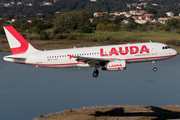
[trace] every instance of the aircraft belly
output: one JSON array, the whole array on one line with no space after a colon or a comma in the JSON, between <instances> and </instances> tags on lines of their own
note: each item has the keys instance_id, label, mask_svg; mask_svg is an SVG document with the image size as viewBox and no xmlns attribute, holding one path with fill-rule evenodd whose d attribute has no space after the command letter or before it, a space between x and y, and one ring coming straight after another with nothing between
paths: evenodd
<instances>
[{"instance_id":1,"label":"aircraft belly","mask_svg":"<svg viewBox=\"0 0 180 120\"><path fill-rule=\"evenodd\" d=\"M143 56L145 57L140 57L132 58L125 60L129 63L142 62L148 62L155 61L168 59L172 57L173 56Z\"/></svg>"}]
</instances>

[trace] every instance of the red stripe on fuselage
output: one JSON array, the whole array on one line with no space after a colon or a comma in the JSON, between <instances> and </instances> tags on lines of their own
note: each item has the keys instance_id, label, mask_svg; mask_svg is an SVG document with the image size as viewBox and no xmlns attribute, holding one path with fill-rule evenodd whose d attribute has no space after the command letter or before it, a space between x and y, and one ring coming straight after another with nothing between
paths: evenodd
<instances>
[{"instance_id":1,"label":"red stripe on fuselage","mask_svg":"<svg viewBox=\"0 0 180 120\"><path fill-rule=\"evenodd\" d=\"M85 64L82 62L80 63L72 63L58 64L41 64L27 63L19 63L22 64L30 65L41 66L49 67L52 66L68 66L72 65Z\"/></svg>"},{"instance_id":2,"label":"red stripe on fuselage","mask_svg":"<svg viewBox=\"0 0 180 120\"><path fill-rule=\"evenodd\" d=\"M69 66L70 67L72 65L85 64L82 62L78 63L71 63L57 64L42 64L28 63L19 63L22 64L33 65L38 66L51 67L52 66L53 67L58 66L56 67L60 66L58 67L63 66ZM136 60L150 59L159 59L157 58L161 59L159 58L165 59L170 58L175 56L177 55L170 55L168 56L163 56L155 57L151 57L137 58L127 59L123 59L126 61L130 61L133 60L131 61Z\"/></svg>"}]
</instances>

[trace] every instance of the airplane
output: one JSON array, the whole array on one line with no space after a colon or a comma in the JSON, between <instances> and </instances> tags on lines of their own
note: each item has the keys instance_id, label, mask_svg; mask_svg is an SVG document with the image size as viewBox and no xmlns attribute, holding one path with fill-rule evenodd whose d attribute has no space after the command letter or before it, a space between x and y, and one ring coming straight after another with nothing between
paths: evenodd
<instances>
[{"instance_id":1,"label":"airplane","mask_svg":"<svg viewBox=\"0 0 180 120\"><path fill-rule=\"evenodd\" d=\"M93 76L94 78L98 77L99 73L98 67L99 68L103 69L101 70L112 71L121 71L126 69L127 68L127 64L131 63L144 62L152 62L153 67L153 71L157 71L157 68L155 66L155 61L163 60L166 59L171 58L177 55L177 51L171 48L167 45L162 43L152 42L141 43L127 44L112 45L104 46L87 47L79 48L63 49L53 50L49 50L41 51L34 48L13 26L4 26L5 33L10 47L11 49L12 55L4 56L3 59L5 61L17 63L22 64L38 66L43 67L64 68L77 67L94 67Z\"/></svg>"}]
</instances>

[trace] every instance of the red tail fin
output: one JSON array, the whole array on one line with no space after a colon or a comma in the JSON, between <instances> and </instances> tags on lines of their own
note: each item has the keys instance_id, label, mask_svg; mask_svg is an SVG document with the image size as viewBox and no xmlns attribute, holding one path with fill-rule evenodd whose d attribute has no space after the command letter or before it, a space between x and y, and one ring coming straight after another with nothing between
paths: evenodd
<instances>
[{"instance_id":1,"label":"red tail fin","mask_svg":"<svg viewBox=\"0 0 180 120\"><path fill-rule=\"evenodd\" d=\"M12 26L4 26L4 28L6 35L8 41L12 52L12 54L22 54L24 53L37 51L36 49L32 47L28 41Z\"/></svg>"}]
</instances>

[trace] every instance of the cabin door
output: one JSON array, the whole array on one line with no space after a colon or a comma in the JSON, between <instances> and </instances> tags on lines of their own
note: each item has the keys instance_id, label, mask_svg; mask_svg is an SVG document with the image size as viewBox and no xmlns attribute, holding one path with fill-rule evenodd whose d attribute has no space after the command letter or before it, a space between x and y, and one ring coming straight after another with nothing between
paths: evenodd
<instances>
[{"instance_id":1,"label":"cabin door","mask_svg":"<svg viewBox=\"0 0 180 120\"><path fill-rule=\"evenodd\" d=\"M151 55L152 53L152 55L156 55L157 53L156 45L152 45Z\"/></svg>"}]
</instances>

